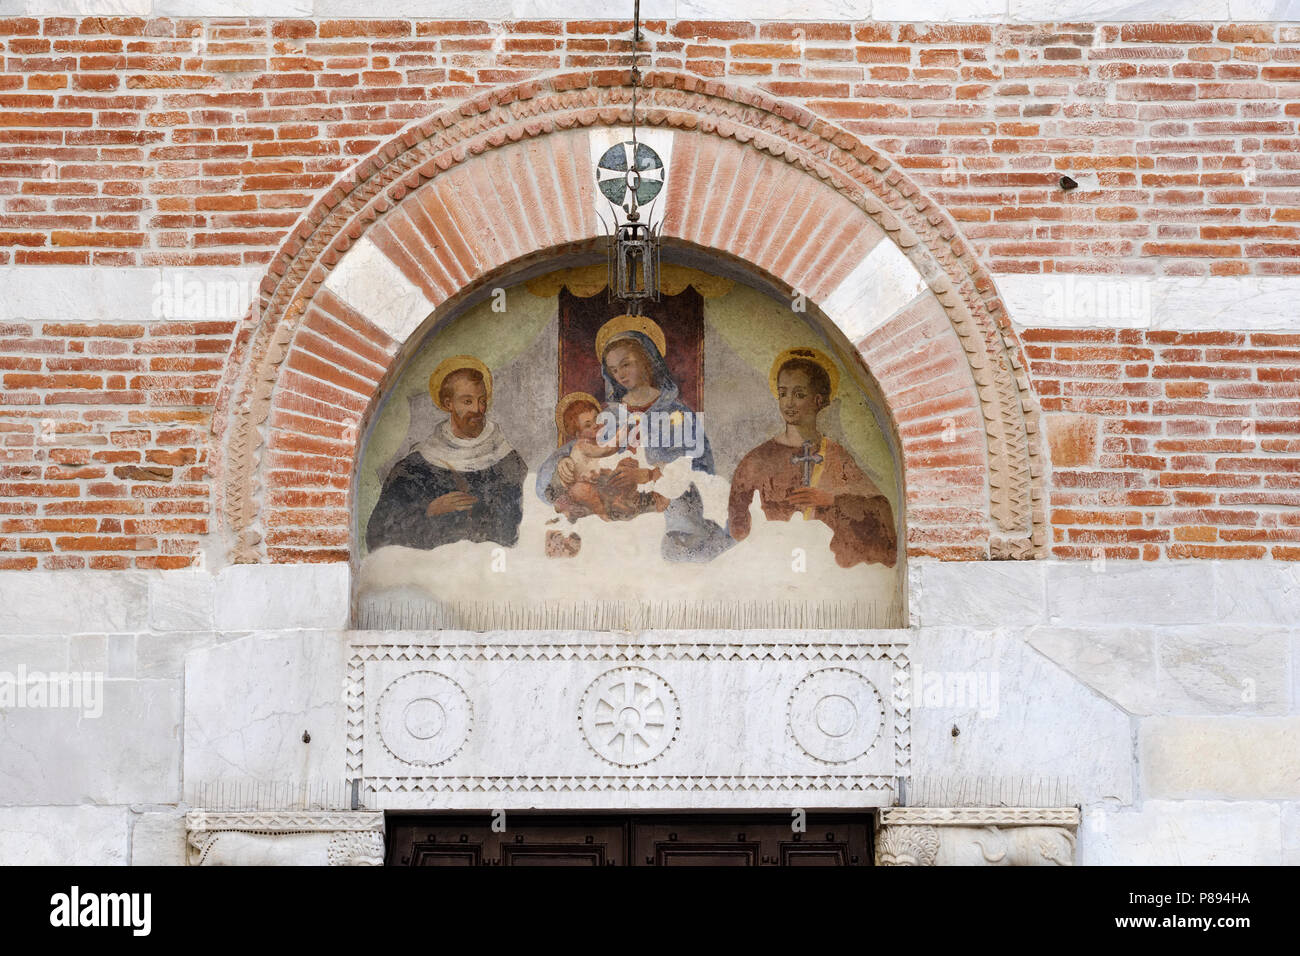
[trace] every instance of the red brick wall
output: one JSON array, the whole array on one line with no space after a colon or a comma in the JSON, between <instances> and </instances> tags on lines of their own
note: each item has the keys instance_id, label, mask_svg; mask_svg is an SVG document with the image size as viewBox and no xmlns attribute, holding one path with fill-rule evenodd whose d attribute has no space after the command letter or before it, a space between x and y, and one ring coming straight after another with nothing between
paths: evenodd
<instances>
[{"instance_id":1,"label":"red brick wall","mask_svg":"<svg viewBox=\"0 0 1300 956\"><path fill-rule=\"evenodd\" d=\"M955 26L676 22L648 23L652 64L754 85L838 123L897 161L959 220L982 258L996 272L1101 271L1178 274L1300 274L1300 26L1190 24ZM0 21L6 68L0 85L0 263L264 263L297 217L338 174L410 122L489 87L560 69L622 67L627 23L520 21L496 36L487 22L409 21L234 21L19 18ZM1064 172L1096 171L1101 189L1066 194L1055 185Z\"/></svg>"},{"instance_id":2,"label":"red brick wall","mask_svg":"<svg viewBox=\"0 0 1300 956\"><path fill-rule=\"evenodd\" d=\"M216 388L230 345L234 322L164 322L94 325L69 322L0 325L0 450L0 569L57 568L173 568L190 566L210 525L209 429Z\"/></svg>"},{"instance_id":3,"label":"red brick wall","mask_svg":"<svg viewBox=\"0 0 1300 956\"><path fill-rule=\"evenodd\" d=\"M1270 25L950 26L648 23L654 65L753 85L834 121L891 157L955 217L983 263L996 272L1109 272L1148 275L1300 274L1300 28ZM604 69L625 62L627 23L520 22L495 36L487 23L431 21L215 21L53 18L0 20L0 264L242 265L267 263L297 219L338 176L409 123L492 86L560 69ZM1300 557L1300 335L1030 330L1023 335L1031 380L1049 420L1051 552L1062 558ZM212 407L236 328L233 322L83 323L75 313L58 322L16 321L0 327L0 568L186 567L213 530ZM349 471L336 460L342 429L329 426L309 444L272 449L285 460L284 482L263 490L268 507L318 510L322 525L339 526ZM280 561L313 549L345 557L346 535L273 525L267 543ZM307 467L332 474L331 492L298 498L287 475ZM1100 189L1064 193L1055 183L1062 173L1097 173Z\"/></svg>"},{"instance_id":4,"label":"red brick wall","mask_svg":"<svg viewBox=\"0 0 1300 956\"><path fill-rule=\"evenodd\" d=\"M1062 558L1263 558L1300 560L1300 334L1110 330L1067 331L1039 329L1022 334L1032 379L1046 418L1052 464L1049 517L1052 527L1052 554Z\"/></svg>"}]
</instances>

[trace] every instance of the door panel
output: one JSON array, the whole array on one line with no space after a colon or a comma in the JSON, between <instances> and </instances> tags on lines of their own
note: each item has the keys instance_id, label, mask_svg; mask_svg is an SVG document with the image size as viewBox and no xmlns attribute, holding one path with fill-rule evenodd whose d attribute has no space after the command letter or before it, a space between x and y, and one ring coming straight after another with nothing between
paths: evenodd
<instances>
[{"instance_id":1,"label":"door panel","mask_svg":"<svg viewBox=\"0 0 1300 956\"><path fill-rule=\"evenodd\" d=\"M806 832L794 833L789 816L766 814L724 816L642 815L593 815L589 817L519 813L507 815L505 832L492 832L491 816L447 817L432 815L390 816L387 864L402 866L858 866L872 864L872 825L870 815L808 815Z\"/></svg>"},{"instance_id":2,"label":"door panel","mask_svg":"<svg viewBox=\"0 0 1300 956\"><path fill-rule=\"evenodd\" d=\"M506 832L493 832L490 817L456 818L433 816L411 816L390 822L387 865L412 866L466 866L489 865L524 866L595 866L626 865L626 823L620 819L588 819L580 817L539 817L526 814L512 814L507 817Z\"/></svg>"},{"instance_id":3,"label":"door panel","mask_svg":"<svg viewBox=\"0 0 1300 956\"><path fill-rule=\"evenodd\" d=\"M869 818L808 817L806 833L793 833L789 818L751 817L738 818L640 818L633 827L635 865L742 865L831 866L868 865L871 861Z\"/></svg>"}]
</instances>

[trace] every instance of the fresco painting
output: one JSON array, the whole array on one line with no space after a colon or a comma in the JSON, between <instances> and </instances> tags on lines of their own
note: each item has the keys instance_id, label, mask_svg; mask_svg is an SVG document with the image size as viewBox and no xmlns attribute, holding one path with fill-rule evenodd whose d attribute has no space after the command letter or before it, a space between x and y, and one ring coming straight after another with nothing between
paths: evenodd
<instances>
[{"instance_id":1,"label":"fresco painting","mask_svg":"<svg viewBox=\"0 0 1300 956\"><path fill-rule=\"evenodd\" d=\"M496 628L903 627L898 469L879 411L856 375L845 370L806 314L747 286L681 266L671 268L663 298L638 316L620 311L593 269L571 269L517 286L455 318L418 348L374 418L359 476L359 626L382 628Z\"/></svg>"}]
</instances>

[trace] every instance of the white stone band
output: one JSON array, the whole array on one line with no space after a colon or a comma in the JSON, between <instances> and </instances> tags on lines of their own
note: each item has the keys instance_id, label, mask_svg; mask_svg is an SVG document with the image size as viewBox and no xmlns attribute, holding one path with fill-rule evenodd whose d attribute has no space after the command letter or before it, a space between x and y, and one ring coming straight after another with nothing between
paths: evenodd
<instances>
[{"instance_id":1,"label":"white stone band","mask_svg":"<svg viewBox=\"0 0 1300 956\"><path fill-rule=\"evenodd\" d=\"M253 302L265 271L265 267L113 267L40 265L36 266L0 266L0 322L8 323L28 321L77 322L132 322L189 320L198 321L242 319Z\"/></svg>"},{"instance_id":2,"label":"white stone band","mask_svg":"<svg viewBox=\"0 0 1300 956\"><path fill-rule=\"evenodd\" d=\"M1167 330L1300 331L1300 276L1166 277L1000 274L993 278L1017 328L1128 328ZM264 274L262 267L150 267L0 266L0 322L59 322L74 314L80 322L130 322L240 319L246 314ZM332 272L326 286L401 341L434 309L423 293L408 280L364 237ZM921 279L893 245L882 241L821 307L855 337L865 336L914 299ZM883 299L864 311L867 290L883 290Z\"/></svg>"},{"instance_id":3,"label":"white stone band","mask_svg":"<svg viewBox=\"0 0 1300 956\"><path fill-rule=\"evenodd\" d=\"M1125 328L1161 330L1300 331L1300 276L1275 277L1249 276L1233 277L1141 277L1053 274L1049 275L996 275L995 283L1017 328Z\"/></svg>"}]
</instances>

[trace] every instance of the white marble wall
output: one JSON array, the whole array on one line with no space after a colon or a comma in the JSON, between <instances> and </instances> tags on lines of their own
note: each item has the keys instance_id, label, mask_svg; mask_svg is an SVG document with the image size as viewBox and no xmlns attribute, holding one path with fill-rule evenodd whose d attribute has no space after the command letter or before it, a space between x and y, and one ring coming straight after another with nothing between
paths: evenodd
<instances>
[{"instance_id":1,"label":"white marble wall","mask_svg":"<svg viewBox=\"0 0 1300 956\"><path fill-rule=\"evenodd\" d=\"M1300 863L1300 600L1300 568L1270 562L1028 563L947 564L918 561L911 567L912 771L917 778L981 779L1030 777L1062 781L1085 811L1078 844L1082 863ZM86 671L103 677L103 714L92 719L72 709L12 708L0 720L0 862L182 862L184 855L183 814L194 787L217 780L338 781L346 768L348 571L344 566L238 567L218 572L0 572L0 671ZM726 640L817 640L817 635L749 631ZM692 806L708 805L708 793L682 798Z\"/></svg>"},{"instance_id":2,"label":"white marble wall","mask_svg":"<svg viewBox=\"0 0 1300 956\"><path fill-rule=\"evenodd\" d=\"M913 762L916 775L1029 773L1067 779L1085 813L1078 841L1083 864L1295 863L1300 855L1300 568L1271 562L1163 562L1152 564L1109 562L1103 566L1060 562L912 565L913 666L998 674L997 717L981 721L977 705L918 710L913 717Z\"/></svg>"},{"instance_id":3,"label":"white marble wall","mask_svg":"<svg viewBox=\"0 0 1300 956\"><path fill-rule=\"evenodd\" d=\"M249 708L258 680L291 696L293 683L321 679L316 657L302 649L342 648L335 636L349 621L349 580L346 565L230 568L218 572L0 572L0 676L87 675L100 693L94 713L84 692L77 707L11 707L0 709L0 862L67 863L184 862L183 784L196 766L207 777L237 775L237 763L275 738L276 723L254 712L248 745L240 748L219 733L205 738L205 712L230 705L237 714ZM254 660L227 681L219 674L185 684L187 654L202 667L204 650L243 641L264 648L276 644L265 631L249 634L257 626L288 629L291 645L282 653ZM323 727L313 753L341 766L342 726ZM295 742L307 728L296 716L278 713L280 724L293 724ZM330 693L340 696L336 677Z\"/></svg>"}]
</instances>

